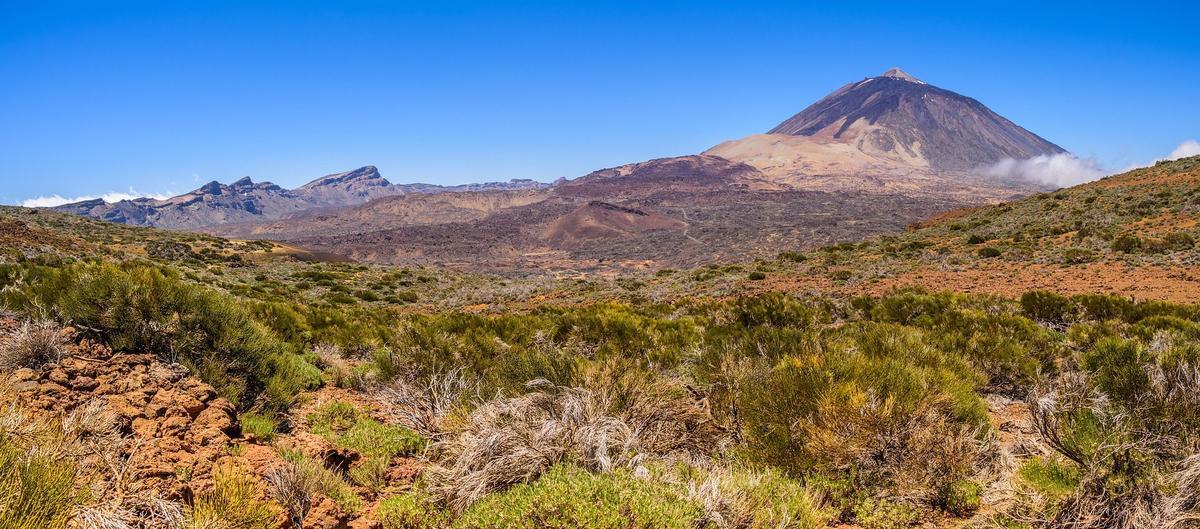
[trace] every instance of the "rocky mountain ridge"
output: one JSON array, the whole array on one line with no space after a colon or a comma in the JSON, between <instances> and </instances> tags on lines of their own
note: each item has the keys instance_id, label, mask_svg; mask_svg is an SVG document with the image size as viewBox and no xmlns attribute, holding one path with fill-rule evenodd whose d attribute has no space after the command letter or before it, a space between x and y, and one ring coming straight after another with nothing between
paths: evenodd
<instances>
[{"instance_id":1,"label":"rocky mountain ridge","mask_svg":"<svg viewBox=\"0 0 1200 529\"><path fill-rule=\"evenodd\" d=\"M308 210L338 208L357 205L374 199L418 193L461 192L465 191L542 189L551 185L527 179L516 179L506 182L444 186L420 183L408 184L393 184L383 177L375 166L368 165L355 170L323 176L295 189L286 189L269 182L253 182L250 177L244 177L228 185L212 181L191 192L163 200L143 198L110 203L97 199L67 204L53 208L60 211L119 223L177 229L194 229L231 224L280 219Z\"/></svg>"}]
</instances>

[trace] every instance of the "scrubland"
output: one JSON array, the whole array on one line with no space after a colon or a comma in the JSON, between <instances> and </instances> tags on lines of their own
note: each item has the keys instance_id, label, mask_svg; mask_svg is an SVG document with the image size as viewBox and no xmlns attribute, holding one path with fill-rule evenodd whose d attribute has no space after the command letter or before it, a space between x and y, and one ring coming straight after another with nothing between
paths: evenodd
<instances>
[{"instance_id":1,"label":"scrubland","mask_svg":"<svg viewBox=\"0 0 1200 529\"><path fill-rule=\"evenodd\" d=\"M952 275L1002 262L1082 270L1097 263L1124 267L1135 275L1162 265L1185 275L1194 258L1197 159L1193 158L1022 201L948 216L904 234L814 250L792 249L769 261L615 276L496 277L430 267L395 268L281 258L273 245L119 227L44 213L4 210L0 274L0 527L173 528L373 527L401 528L813 528L846 524L859 527L1187 528L1200 520L1200 306L1120 293L1075 293L1050 283L992 293L899 285L893 280L933 270ZM131 383L118 386L115 374L157 381L174 400L161 403ZM167 468L137 458L146 449L175 458Z\"/></svg>"}]
</instances>

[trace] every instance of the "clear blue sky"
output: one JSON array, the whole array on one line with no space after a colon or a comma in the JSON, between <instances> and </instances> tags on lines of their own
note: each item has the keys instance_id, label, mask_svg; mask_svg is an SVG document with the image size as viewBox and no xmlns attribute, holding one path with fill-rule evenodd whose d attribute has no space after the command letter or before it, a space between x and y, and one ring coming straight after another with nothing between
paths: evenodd
<instances>
[{"instance_id":1,"label":"clear blue sky","mask_svg":"<svg viewBox=\"0 0 1200 529\"><path fill-rule=\"evenodd\" d=\"M764 131L841 85L899 66L928 82L977 98L1001 114L1076 153L1111 169L1164 156L1183 141L1200 137L1200 11L1195 2L1084 3L932 2L503 2L481 1L399 2L60 2L0 0L0 203L53 194L71 197L115 191L184 192L212 179L228 182L244 175L292 187L324 174L373 163L393 182L455 183L516 178L574 177L599 168L657 157L694 153L724 140Z\"/></svg>"}]
</instances>

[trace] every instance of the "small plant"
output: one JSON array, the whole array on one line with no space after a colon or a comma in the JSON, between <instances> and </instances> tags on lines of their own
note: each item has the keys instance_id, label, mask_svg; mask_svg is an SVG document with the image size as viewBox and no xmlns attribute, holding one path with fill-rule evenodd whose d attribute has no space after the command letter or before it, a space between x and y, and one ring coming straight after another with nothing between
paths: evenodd
<instances>
[{"instance_id":1,"label":"small plant","mask_svg":"<svg viewBox=\"0 0 1200 529\"><path fill-rule=\"evenodd\" d=\"M977 253L979 257L984 258L992 258L999 257L1003 252L997 248L988 246L988 247L980 248Z\"/></svg>"},{"instance_id":2,"label":"small plant","mask_svg":"<svg viewBox=\"0 0 1200 529\"><path fill-rule=\"evenodd\" d=\"M214 475L213 488L196 496L185 522L186 529L208 529L214 527L228 527L242 529L273 529L277 512L273 506L260 498L255 479L244 471L231 467L224 467L217 470Z\"/></svg>"},{"instance_id":3,"label":"small plant","mask_svg":"<svg viewBox=\"0 0 1200 529\"><path fill-rule=\"evenodd\" d=\"M11 370L24 367L29 368L37 368L48 363L57 362L61 357L65 341L61 327L53 322L44 320L35 322L25 322L20 329L6 340L0 343L0 370Z\"/></svg>"},{"instance_id":4,"label":"small plant","mask_svg":"<svg viewBox=\"0 0 1200 529\"><path fill-rule=\"evenodd\" d=\"M313 432L325 436L340 434L344 433L356 424L361 412L351 403L337 400L333 400L320 405L314 412L307 417Z\"/></svg>"},{"instance_id":5,"label":"small plant","mask_svg":"<svg viewBox=\"0 0 1200 529\"><path fill-rule=\"evenodd\" d=\"M966 243L970 245L977 245L986 242L986 239L982 236L978 234L972 234L967 238Z\"/></svg>"},{"instance_id":6,"label":"small plant","mask_svg":"<svg viewBox=\"0 0 1200 529\"><path fill-rule=\"evenodd\" d=\"M1167 235L1164 239L1164 243L1169 249L1177 251L1189 250L1195 247L1195 240L1190 234L1183 232L1174 232Z\"/></svg>"},{"instance_id":7,"label":"small plant","mask_svg":"<svg viewBox=\"0 0 1200 529\"><path fill-rule=\"evenodd\" d=\"M71 461L54 458L37 450L26 450L11 443L0 431L0 527L19 529L60 529L65 527L73 507L81 501L73 488L77 468Z\"/></svg>"},{"instance_id":8,"label":"small plant","mask_svg":"<svg viewBox=\"0 0 1200 529\"><path fill-rule=\"evenodd\" d=\"M912 525L919 519L919 512L914 508L906 504L877 499L867 499L856 506L854 511L856 523L864 529L901 529Z\"/></svg>"},{"instance_id":9,"label":"small plant","mask_svg":"<svg viewBox=\"0 0 1200 529\"><path fill-rule=\"evenodd\" d=\"M424 446L424 441L419 435L403 427L383 424L367 416L350 403L339 401L330 401L317 409L309 418L313 432L323 436L339 447L352 450L364 456L364 460L347 472L355 483L378 491L383 485L387 469L393 457L400 455L409 455L419 452Z\"/></svg>"},{"instance_id":10,"label":"small plant","mask_svg":"<svg viewBox=\"0 0 1200 529\"><path fill-rule=\"evenodd\" d=\"M1142 240L1136 236L1131 234L1126 234L1118 237L1112 242L1111 246L1114 251L1125 253L1132 253L1137 251L1142 248Z\"/></svg>"},{"instance_id":11,"label":"small plant","mask_svg":"<svg viewBox=\"0 0 1200 529\"><path fill-rule=\"evenodd\" d=\"M378 517L384 529L443 529L451 525L449 513L437 507L428 499L413 492L384 499L380 504L378 512Z\"/></svg>"},{"instance_id":12,"label":"small plant","mask_svg":"<svg viewBox=\"0 0 1200 529\"><path fill-rule=\"evenodd\" d=\"M1071 495L1079 485L1080 479L1080 470L1072 463L1048 457L1038 457L1027 461L1018 469L1018 475L1023 483L1052 502L1057 502Z\"/></svg>"},{"instance_id":13,"label":"small plant","mask_svg":"<svg viewBox=\"0 0 1200 529\"><path fill-rule=\"evenodd\" d=\"M758 271L754 271L749 273L748 278L753 281L758 281L766 279L766 274L762 272Z\"/></svg>"},{"instance_id":14,"label":"small plant","mask_svg":"<svg viewBox=\"0 0 1200 529\"><path fill-rule=\"evenodd\" d=\"M849 270L836 270L829 273L829 277L836 281L847 281L853 277L854 275L853 271Z\"/></svg>"},{"instance_id":15,"label":"small plant","mask_svg":"<svg viewBox=\"0 0 1200 529\"><path fill-rule=\"evenodd\" d=\"M399 455L410 455L418 452L424 447L424 442L417 434L403 427L391 425L385 425L371 418L362 417L349 429L343 434L332 439L335 444L341 447L347 448L368 456L377 456L387 458Z\"/></svg>"},{"instance_id":16,"label":"small plant","mask_svg":"<svg viewBox=\"0 0 1200 529\"><path fill-rule=\"evenodd\" d=\"M256 440L271 444L276 435L278 427L278 421L269 415L257 413L245 413L240 415L239 420L241 424L243 435L247 436L251 436Z\"/></svg>"},{"instance_id":17,"label":"small plant","mask_svg":"<svg viewBox=\"0 0 1200 529\"><path fill-rule=\"evenodd\" d=\"M1082 264L1095 261L1096 259L1096 254L1092 250L1085 248L1069 248L1063 251L1062 258L1064 264Z\"/></svg>"},{"instance_id":18,"label":"small plant","mask_svg":"<svg viewBox=\"0 0 1200 529\"><path fill-rule=\"evenodd\" d=\"M382 457L370 457L363 460L358 464L350 469L347 474L354 483L367 488L374 492L380 491L386 484L386 476L390 461L386 458Z\"/></svg>"},{"instance_id":19,"label":"small plant","mask_svg":"<svg viewBox=\"0 0 1200 529\"><path fill-rule=\"evenodd\" d=\"M700 506L681 497L678 492L667 486L636 478L626 471L598 474L592 474L576 467L560 466L552 468L538 480L528 484L519 484L503 492L487 496L464 512L453 526L462 529L494 529L518 527L568 527L584 529L634 528L687 529L699 526L704 513ZM530 520L536 520L538 525L531 525Z\"/></svg>"},{"instance_id":20,"label":"small plant","mask_svg":"<svg viewBox=\"0 0 1200 529\"><path fill-rule=\"evenodd\" d=\"M329 498L344 512L351 514L357 513L362 507L362 502L339 473L326 467L320 462L302 453L294 451L283 450L279 453L286 463L284 470L275 470L278 475L274 480L279 484L272 483L273 493L285 498L294 497L293 501L303 500L303 496L297 493L306 492L310 496L320 493ZM288 508L297 513L303 503Z\"/></svg>"},{"instance_id":21,"label":"small plant","mask_svg":"<svg viewBox=\"0 0 1200 529\"><path fill-rule=\"evenodd\" d=\"M303 529L305 520L312 506L314 497L319 491L318 474L304 461L289 461L268 473L266 477L270 493L274 499L284 506L290 521L295 529Z\"/></svg>"},{"instance_id":22,"label":"small plant","mask_svg":"<svg viewBox=\"0 0 1200 529\"><path fill-rule=\"evenodd\" d=\"M944 486L939 495L939 504L946 511L960 517L965 517L977 512L981 505L982 487L977 483L970 481L960 480L951 482Z\"/></svg>"}]
</instances>

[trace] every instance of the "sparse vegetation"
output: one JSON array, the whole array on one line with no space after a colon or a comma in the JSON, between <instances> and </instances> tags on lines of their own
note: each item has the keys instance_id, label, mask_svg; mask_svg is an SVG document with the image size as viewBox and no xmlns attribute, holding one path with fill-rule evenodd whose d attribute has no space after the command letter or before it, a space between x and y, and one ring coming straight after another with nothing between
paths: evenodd
<instances>
[{"instance_id":1,"label":"sparse vegetation","mask_svg":"<svg viewBox=\"0 0 1200 529\"><path fill-rule=\"evenodd\" d=\"M40 381L54 375L57 392L88 391L102 383L50 372L78 358L62 327L123 353L151 353L182 364L236 404L243 437L216 444L222 459L272 459L264 468L206 470L187 462L167 461L160 479L188 486L191 504L165 501L114 477L129 462L99 457L101 445L126 455L144 424L102 418L106 403L73 402L70 414L35 419L24 412L0 416L0 526L26 529L162 517L185 527L267 527L285 514L294 527L307 526L321 508L325 517L375 516L385 528L614 527L814 528L843 522L865 528L899 528L941 519L947 524L999 523L1031 528L1186 527L1200 514L1200 374L1200 307L1118 295L1067 293L1053 285L1007 297L879 287L900 274L915 279L923 269L989 275L1010 265L1079 273L1106 265L1163 267L1185 277L1195 256L1194 227L1178 219L1194 213L1195 194L1171 183L1170 194L1131 185L1117 189L1097 185L974 211L903 234L757 262L615 278L582 277L543 282L513 277L487 283L448 271L323 263L260 264L231 256L264 248L186 234L152 245L118 226L105 236L146 252L135 259L79 259L69 254L12 255L0 263L0 304L23 322L0 327L0 366L23 394L36 394ZM477 288L440 308L421 304L468 284ZM210 400L212 389L197 382L193 393ZM1152 178L1162 166L1134 173ZM176 425L191 414L181 407Z\"/></svg>"},{"instance_id":2,"label":"sparse vegetation","mask_svg":"<svg viewBox=\"0 0 1200 529\"><path fill-rule=\"evenodd\" d=\"M9 438L15 432L0 432L0 527L16 529L57 529L65 527L74 508L82 499L74 484L76 469L74 462L65 457L42 452L31 447L23 448Z\"/></svg>"},{"instance_id":3,"label":"sparse vegetation","mask_svg":"<svg viewBox=\"0 0 1200 529\"><path fill-rule=\"evenodd\" d=\"M277 511L273 506L260 497L260 492L256 480L243 470L234 468L222 468L215 475L212 489L197 496L187 515L184 529L208 529L214 527L245 529L272 529Z\"/></svg>"},{"instance_id":4,"label":"sparse vegetation","mask_svg":"<svg viewBox=\"0 0 1200 529\"><path fill-rule=\"evenodd\" d=\"M24 322L20 329L5 340L0 341L0 370L10 370L23 367L30 368L36 368L48 363L57 361L61 355L66 341L64 336L62 327L51 321Z\"/></svg>"},{"instance_id":5,"label":"sparse vegetation","mask_svg":"<svg viewBox=\"0 0 1200 529\"><path fill-rule=\"evenodd\" d=\"M248 436L252 436L256 439L262 442L269 443L274 440L279 425L276 419L268 415L256 413L243 413L239 418L242 428L243 435Z\"/></svg>"},{"instance_id":6,"label":"sparse vegetation","mask_svg":"<svg viewBox=\"0 0 1200 529\"><path fill-rule=\"evenodd\" d=\"M302 520L307 513L306 506L311 506L318 494L330 499L343 511L350 514L357 513L362 507L362 500L352 489L342 476L345 469L335 469L327 468L324 463L301 452L282 449L281 454L284 465L273 470L268 476L272 494L284 505L293 521Z\"/></svg>"},{"instance_id":7,"label":"sparse vegetation","mask_svg":"<svg viewBox=\"0 0 1200 529\"><path fill-rule=\"evenodd\" d=\"M540 527L573 527L589 529L651 528L672 529L685 529L698 526L704 519L704 512L700 505L689 501L672 488L639 479L624 470L600 474L593 474L571 466L561 465L548 469L543 477L532 483L517 485L504 492L486 497L466 511L454 524L454 528L469 529L533 528Z\"/></svg>"}]
</instances>

